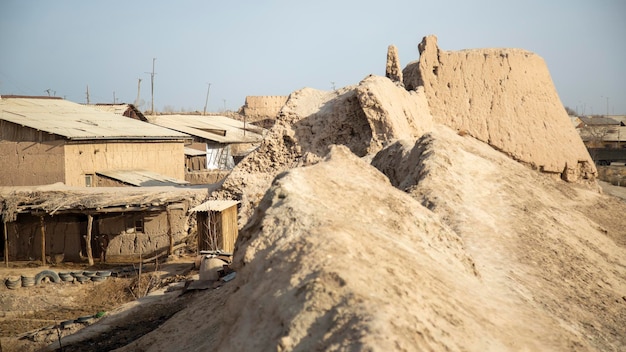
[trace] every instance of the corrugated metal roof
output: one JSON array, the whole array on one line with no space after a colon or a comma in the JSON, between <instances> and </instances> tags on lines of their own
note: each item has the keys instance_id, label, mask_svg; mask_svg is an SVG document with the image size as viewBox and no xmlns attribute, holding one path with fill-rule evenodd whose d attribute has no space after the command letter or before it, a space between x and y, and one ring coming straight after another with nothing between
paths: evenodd
<instances>
[{"instance_id":1,"label":"corrugated metal roof","mask_svg":"<svg viewBox=\"0 0 626 352\"><path fill-rule=\"evenodd\" d=\"M148 117L149 121L157 125L172 129L208 140L214 141L220 143L256 143L261 142L267 130L249 123L245 124L245 134L244 131L244 122L222 116L181 115L160 115Z\"/></svg>"},{"instance_id":2,"label":"corrugated metal roof","mask_svg":"<svg viewBox=\"0 0 626 352\"><path fill-rule=\"evenodd\" d=\"M182 185L190 184L184 180L180 180L146 170L109 170L107 171L99 171L95 173L104 176L130 184L139 187L161 186Z\"/></svg>"},{"instance_id":3,"label":"corrugated metal roof","mask_svg":"<svg viewBox=\"0 0 626 352\"><path fill-rule=\"evenodd\" d=\"M169 140L176 139L190 139L189 135L180 132L97 109L93 107L83 105L60 99L14 98L1 97L0 102L0 120L4 120L41 131L65 137L72 140L107 139L149 139L154 140L165 139Z\"/></svg>"},{"instance_id":4,"label":"corrugated metal roof","mask_svg":"<svg viewBox=\"0 0 626 352\"><path fill-rule=\"evenodd\" d=\"M222 211L236 205L241 202L234 200L209 200L189 210L191 212L199 212L218 211Z\"/></svg>"},{"instance_id":5,"label":"corrugated metal roof","mask_svg":"<svg viewBox=\"0 0 626 352\"><path fill-rule=\"evenodd\" d=\"M584 124L589 125L618 125L621 123L620 122L616 120L611 118L601 117L580 117L580 119Z\"/></svg>"}]
</instances>

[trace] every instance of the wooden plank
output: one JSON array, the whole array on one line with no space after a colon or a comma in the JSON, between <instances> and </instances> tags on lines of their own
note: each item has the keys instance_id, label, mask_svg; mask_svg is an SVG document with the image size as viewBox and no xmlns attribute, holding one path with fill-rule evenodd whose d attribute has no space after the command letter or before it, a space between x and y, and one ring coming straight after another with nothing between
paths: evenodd
<instances>
[{"instance_id":1,"label":"wooden plank","mask_svg":"<svg viewBox=\"0 0 626 352\"><path fill-rule=\"evenodd\" d=\"M174 238L172 228L172 224L171 215L172 217L171 211L169 207L166 208L167 222L167 230L169 238L169 242L168 255L173 255L174 251Z\"/></svg>"},{"instance_id":2,"label":"wooden plank","mask_svg":"<svg viewBox=\"0 0 626 352\"><path fill-rule=\"evenodd\" d=\"M93 256L91 245L92 232L93 222L93 217L92 215L88 215L87 233L86 238L86 249L88 260L89 265L92 266L94 265L94 261Z\"/></svg>"},{"instance_id":3,"label":"wooden plank","mask_svg":"<svg viewBox=\"0 0 626 352\"><path fill-rule=\"evenodd\" d=\"M5 265L8 269L9 265L9 255L8 238L7 223L3 221L4 244L4 255Z\"/></svg>"},{"instance_id":4,"label":"wooden plank","mask_svg":"<svg viewBox=\"0 0 626 352\"><path fill-rule=\"evenodd\" d=\"M42 265L46 265L46 242L45 227L44 216L40 216L40 222L41 242L41 255Z\"/></svg>"}]
</instances>

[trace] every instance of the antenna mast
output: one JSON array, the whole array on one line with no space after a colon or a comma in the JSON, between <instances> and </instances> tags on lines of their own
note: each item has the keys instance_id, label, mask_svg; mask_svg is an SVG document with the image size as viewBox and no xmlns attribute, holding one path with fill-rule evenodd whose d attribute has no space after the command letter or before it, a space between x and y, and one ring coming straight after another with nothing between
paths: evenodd
<instances>
[{"instance_id":1,"label":"antenna mast","mask_svg":"<svg viewBox=\"0 0 626 352\"><path fill-rule=\"evenodd\" d=\"M90 103L89 88L87 84L86 89L86 95L87 105L91 104Z\"/></svg>"}]
</instances>

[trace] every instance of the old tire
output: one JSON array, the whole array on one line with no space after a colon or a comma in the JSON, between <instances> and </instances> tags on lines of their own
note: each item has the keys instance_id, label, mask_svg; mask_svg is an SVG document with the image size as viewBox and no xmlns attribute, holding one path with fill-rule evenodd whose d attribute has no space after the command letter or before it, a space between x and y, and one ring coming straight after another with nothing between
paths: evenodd
<instances>
[{"instance_id":1,"label":"old tire","mask_svg":"<svg viewBox=\"0 0 626 352\"><path fill-rule=\"evenodd\" d=\"M35 278L35 285L39 285L44 278L49 278L51 282L57 283L61 282L61 280L59 276L56 272L49 270L44 270L36 275Z\"/></svg>"},{"instance_id":2,"label":"old tire","mask_svg":"<svg viewBox=\"0 0 626 352\"><path fill-rule=\"evenodd\" d=\"M17 278L8 278L5 280L5 284L8 289L16 289L20 287L21 287L21 277Z\"/></svg>"},{"instance_id":3,"label":"old tire","mask_svg":"<svg viewBox=\"0 0 626 352\"><path fill-rule=\"evenodd\" d=\"M76 281L82 284L86 282L91 280L91 278L87 276L81 275L77 276L75 276Z\"/></svg>"},{"instance_id":4,"label":"old tire","mask_svg":"<svg viewBox=\"0 0 626 352\"><path fill-rule=\"evenodd\" d=\"M73 282L74 280L74 276L69 272L60 272L58 273L61 280L65 282Z\"/></svg>"}]
</instances>

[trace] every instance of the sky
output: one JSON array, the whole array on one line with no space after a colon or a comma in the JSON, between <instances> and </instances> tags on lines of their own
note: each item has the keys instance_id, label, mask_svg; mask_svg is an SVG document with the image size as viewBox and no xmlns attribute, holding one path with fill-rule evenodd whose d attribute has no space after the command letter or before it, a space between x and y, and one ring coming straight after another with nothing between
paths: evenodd
<instances>
[{"instance_id":1,"label":"sky","mask_svg":"<svg viewBox=\"0 0 626 352\"><path fill-rule=\"evenodd\" d=\"M438 1L403 0L229 1L148 1L0 0L0 94L35 95L55 95L79 103L87 103L87 89L92 103L135 103L139 93L141 110L149 110L153 101L155 110L200 111L217 112L240 109L248 95L286 95L305 87L327 90L356 84L370 74L384 76L387 48L392 44L398 47L401 67L419 58L417 45L425 35L436 35L442 51L478 48L519 48L534 52L544 59L563 104L583 114L626 114L626 0L514 0Z\"/></svg>"}]
</instances>

